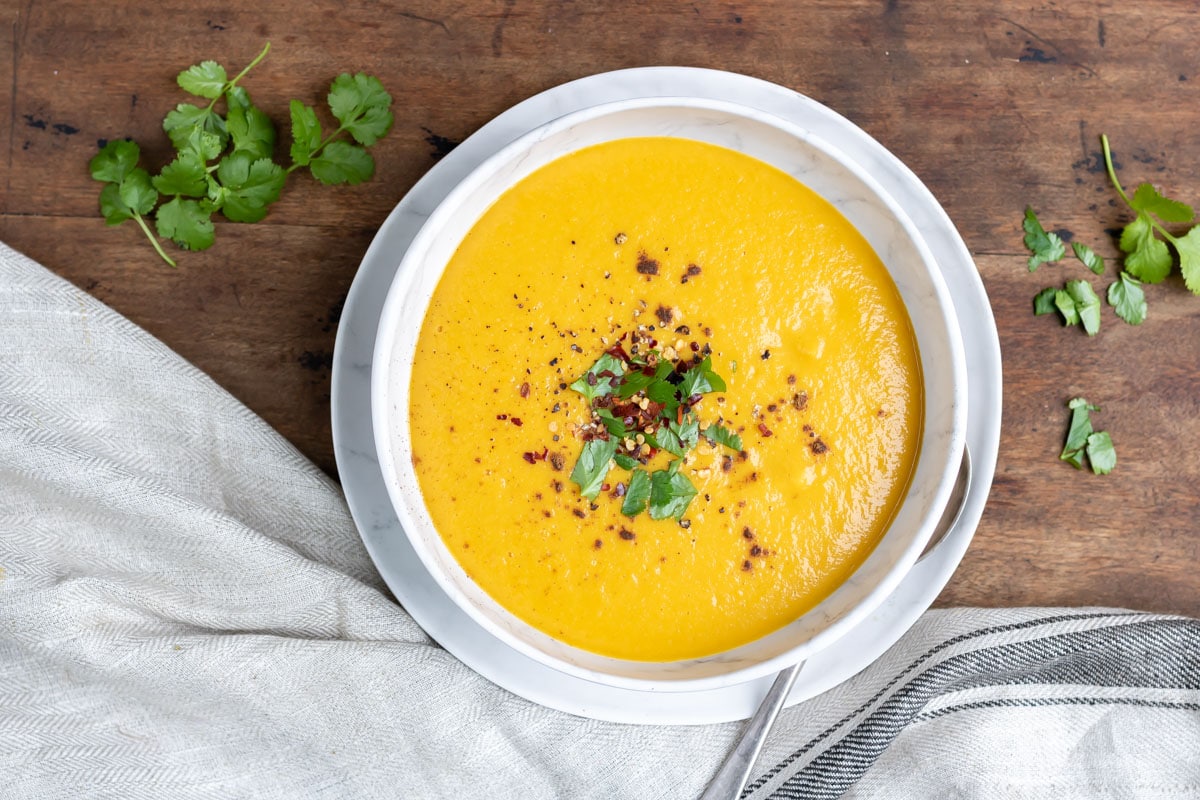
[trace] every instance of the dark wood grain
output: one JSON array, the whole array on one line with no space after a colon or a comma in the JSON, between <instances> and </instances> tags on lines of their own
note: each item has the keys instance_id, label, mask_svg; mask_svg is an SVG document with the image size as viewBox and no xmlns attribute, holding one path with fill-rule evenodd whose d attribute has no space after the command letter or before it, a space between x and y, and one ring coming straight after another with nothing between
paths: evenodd
<instances>
[{"instance_id":1,"label":"dark wood grain","mask_svg":"<svg viewBox=\"0 0 1200 800\"><path fill-rule=\"evenodd\" d=\"M0 0L0 152L5 168L0 197L0 238L108 303L165 341L265 418L321 467L334 474L328 410L329 371L340 308L363 253L387 213L440 154L508 106L563 81L616 68L666 64L706 66L754 75L806 93L855 121L905 161L944 204L977 260L997 319L1005 364L1003 435L995 484L974 544L939 603L991 605L1099 604L1200 614L1197 523L1200 506L1200 303L1176 279L1147 289L1151 319L1135 329L1106 314L1094 340L1031 313L1031 298L1041 287L1084 274L1076 265L1024 270L1020 226L1022 208L1032 203L1051 227L1067 229L1111 260L1116 254L1111 231L1127 220L1100 168L1098 134L1111 135L1126 184L1151 179L1169 193L1200 203L1199 17L1189 3L1160 0L1137 3L912 2L859 0L683 4L519 2L386 2L238 4L45 2ZM131 135L154 168L170 153L160 119L182 96L172 79L179 70L205 57L237 69L270 40L273 52L245 83L259 105L282 124L290 97L318 103L337 72L363 70L379 76L397 100L395 130L375 148L378 176L365 186L331 189L297 176L263 224L219 224L214 249L180 255L177 271L161 265L133 225L108 230L96 212L97 190L85 167L101 141ZM1067 424L1066 399L1082 394L1103 407L1095 422L1116 440L1121 464L1110 477L1075 471L1056 459Z\"/></svg>"}]
</instances>

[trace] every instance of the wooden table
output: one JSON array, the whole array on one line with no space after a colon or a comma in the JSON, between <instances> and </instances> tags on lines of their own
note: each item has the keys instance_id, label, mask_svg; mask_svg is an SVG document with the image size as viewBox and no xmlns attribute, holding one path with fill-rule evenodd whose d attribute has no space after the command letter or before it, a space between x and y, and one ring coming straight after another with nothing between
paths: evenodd
<instances>
[{"instance_id":1,"label":"wooden table","mask_svg":"<svg viewBox=\"0 0 1200 800\"><path fill-rule=\"evenodd\" d=\"M1101 170L1098 135L1110 134L1126 185L1150 179L1171 195L1200 204L1199 14L1186 2L1059 3L875 0L722 3L422 2L211 4L207 11L177 0L147 4L0 0L0 152L4 158L0 237L154 333L261 415L325 470L334 473L329 414L330 368L340 309L365 248L388 212L440 155L511 104L564 81L615 68L662 64L716 67L760 77L801 91L851 118L905 161L944 204L973 253L991 298L1004 353L1005 391L1000 459L989 503L970 552L938 603L945 605L1107 605L1200 614L1200 501L1200 303L1177 278L1147 289L1150 319L1134 329L1107 309L1095 339L1031 313L1031 298L1041 287L1088 275L1076 262L1026 272L1020 226L1024 206L1035 205L1049 227L1068 229L1111 261L1117 254L1112 232L1129 219ZM333 75L361 70L378 76L395 97L395 130L374 148L379 168L372 183L332 189L295 175L263 224L220 223L212 250L179 254L179 269L165 267L132 223L108 230L97 213L98 189L86 167L101 141L128 136L142 144L145 161L157 170L171 151L160 127L164 113L186 99L174 83L176 72L209 57L238 70L269 40L272 53L245 81L256 102L286 129L289 98L321 103ZM1108 477L1076 471L1057 459L1069 417L1064 401L1078 394L1104 407L1095 422L1113 435L1121 463Z\"/></svg>"}]
</instances>

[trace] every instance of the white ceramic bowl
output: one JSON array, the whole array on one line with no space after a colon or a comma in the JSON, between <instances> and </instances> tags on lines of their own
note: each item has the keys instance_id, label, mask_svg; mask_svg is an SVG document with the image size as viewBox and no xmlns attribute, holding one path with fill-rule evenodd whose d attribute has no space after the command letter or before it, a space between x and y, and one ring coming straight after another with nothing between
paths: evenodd
<instances>
[{"instance_id":1,"label":"white ceramic bowl","mask_svg":"<svg viewBox=\"0 0 1200 800\"><path fill-rule=\"evenodd\" d=\"M927 246L907 215L868 173L811 132L763 112L727 102L695 98L647 98L600 105L563 116L513 141L470 173L432 213L403 256L384 305L373 357L371 407L380 466L394 509L416 553L445 593L483 628L514 649L554 669L606 685L646 691L697 691L743 682L779 670L827 646L879 607L920 556L945 506L957 474L965 438L967 404L965 363L959 328L948 291ZM607 141L636 136L679 136L741 151L790 174L832 203L865 237L888 268L911 318L921 359L925 408L919 458L911 485L891 526L861 567L817 607L776 632L731 650L702 658L669 662L646 662L615 659L572 647L526 624L498 604L468 577L437 533L425 507L412 465L408 414L411 371L419 330L431 297L447 263L476 221L506 190L542 166L574 150Z\"/></svg>"}]
</instances>

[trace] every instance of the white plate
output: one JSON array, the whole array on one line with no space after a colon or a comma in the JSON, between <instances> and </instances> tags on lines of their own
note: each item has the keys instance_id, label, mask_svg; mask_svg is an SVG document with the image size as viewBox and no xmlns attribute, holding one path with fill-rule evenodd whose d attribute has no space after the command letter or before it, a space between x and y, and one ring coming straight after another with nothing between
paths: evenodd
<instances>
[{"instance_id":1,"label":"white plate","mask_svg":"<svg viewBox=\"0 0 1200 800\"><path fill-rule=\"evenodd\" d=\"M690 68L646 68L597 75L548 90L504 112L465 141L424 176L387 218L365 256L346 301L335 347L332 396L335 453L350 508L366 546L383 578L409 613L439 643L473 669L499 685L533 701L574 714L619 722L694 725L749 717L770 684L771 676L706 691L658 693L606 687L550 669L511 649L480 627L443 593L411 548L392 508L378 462L371 425L370 393L372 352L384 297L402 256L416 232L445 195L489 155L526 132L561 115L602 103L644 97L690 96L733 101L779 116L832 141L874 176L907 211L927 241L951 290L968 358L968 442L976 469L965 509L956 527L930 555L916 565L884 605L840 640L808 660L789 698L789 705L827 690L862 670L896 641L934 600L960 562L981 515L995 467L999 438L1001 379L998 335L983 286L964 244L935 198L900 161L851 123L820 104L780 86L735 74Z\"/></svg>"}]
</instances>

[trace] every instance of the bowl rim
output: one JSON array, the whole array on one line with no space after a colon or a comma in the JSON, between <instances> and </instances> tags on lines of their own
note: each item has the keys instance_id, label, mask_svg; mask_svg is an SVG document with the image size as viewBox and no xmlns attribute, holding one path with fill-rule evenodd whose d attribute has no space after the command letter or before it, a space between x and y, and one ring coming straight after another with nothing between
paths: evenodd
<instances>
[{"instance_id":1,"label":"bowl rim","mask_svg":"<svg viewBox=\"0 0 1200 800\"><path fill-rule=\"evenodd\" d=\"M483 160L448 192L419 227L400 260L385 297L372 355L371 402L372 429L388 497L406 537L425 568L454 604L497 640L545 666L595 683L634 690L681 692L702 691L760 678L801 661L839 639L882 604L914 566L949 498L965 443L968 399L964 348L952 298L937 263L918 228L895 200L864 168L823 137L772 113L735 102L695 96L655 96L605 102L560 115L522 134ZM773 127L821 152L858 178L900 224L920 256L925 278L936 295L944 337L949 349L956 400L952 405L948 450L927 511L919 520L918 532L885 571L883 578L868 589L850 608L812 636L769 657L721 673L687 678L642 678L604 672L557 658L511 633L481 610L443 569L415 528L399 483L390 422L409 422L408 408L392 413L387 399L392 379L390 364L397 328L404 323L400 311L410 279L425 258L430 245L463 201L523 151L569 127L612 114L648 108L697 109L727 113ZM720 660L723 655L780 633L786 626L752 641L710 656L674 661L650 662L599 656L615 663L665 665ZM571 649L598 656L542 632L508 610L475 583L476 587L503 613L523 627ZM492 196L492 203L526 176L504 181L503 188ZM458 563L434 528L435 537L451 561ZM546 162L551 163L578 149L570 147ZM810 613L839 591L835 589L806 614ZM927 402L922 419L923 430L930 416ZM491 203L465 227L467 233ZM900 503L908 502L911 485ZM870 553L851 576L870 560ZM604 140L638 137L634 134Z\"/></svg>"}]
</instances>

